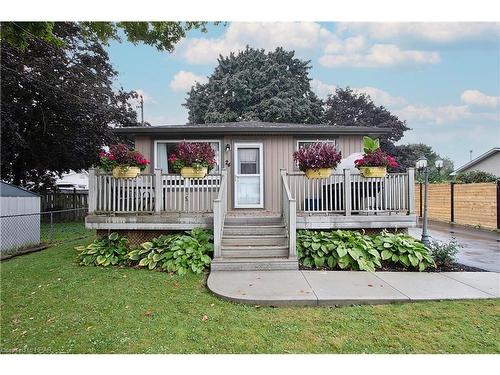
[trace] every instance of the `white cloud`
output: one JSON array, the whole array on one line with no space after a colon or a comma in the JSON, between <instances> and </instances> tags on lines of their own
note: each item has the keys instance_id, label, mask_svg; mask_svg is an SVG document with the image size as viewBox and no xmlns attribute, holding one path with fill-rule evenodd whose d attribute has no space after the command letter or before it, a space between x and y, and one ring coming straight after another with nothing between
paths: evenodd
<instances>
[{"instance_id":1,"label":"white cloud","mask_svg":"<svg viewBox=\"0 0 500 375\"><path fill-rule=\"evenodd\" d=\"M462 102L471 105L487 107L496 107L500 105L500 96L490 96L478 90L466 90L461 94L461 98Z\"/></svg>"},{"instance_id":2,"label":"white cloud","mask_svg":"<svg viewBox=\"0 0 500 375\"><path fill-rule=\"evenodd\" d=\"M398 46L391 44L375 44L363 52L352 53L348 51L341 51L344 53L332 54L326 54L319 59L320 64L327 67L339 67L343 66L356 67L368 67L372 68L379 67L392 67L398 65L410 65L435 64L440 62L440 56L438 52L431 51L409 50L401 50Z\"/></svg>"},{"instance_id":3,"label":"white cloud","mask_svg":"<svg viewBox=\"0 0 500 375\"><path fill-rule=\"evenodd\" d=\"M330 94L334 93L337 86L333 85L327 84L317 79L312 79L310 83L312 91L316 93L320 98L325 98Z\"/></svg>"},{"instance_id":4,"label":"white cloud","mask_svg":"<svg viewBox=\"0 0 500 375\"><path fill-rule=\"evenodd\" d=\"M228 26L223 35L217 38L190 38L186 39L179 44L176 50L175 54L185 59L188 63L195 64L208 64L215 63L217 58L221 54L225 56L232 52L236 52L243 49L248 45L254 48L263 48L271 51L277 47L283 47L287 49L308 49L317 48L329 41L333 37L332 33L317 23L309 22L264 22L260 23L242 22L233 22Z\"/></svg>"},{"instance_id":5,"label":"white cloud","mask_svg":"<svg viewBox=\"0 0 500 375\"><path fill-rule=\"evenodd\" d=\"M135 91L139 96L138 98L130 99L128 101L131 105L136 107L140 106L140 96L142 95L144 103L155 104L158 102L149 94L142 89L136 89L132 91Z\"/></svg>"},{"instance_id":6,"label":"white cloud","mask_svg":"<svg viewBox=\"0 0 500 375\"><path fill-rule=\"evenodd\" d=\"M197 75L191 72L182 70L177 72L172 80L169 85L173 91L183 91L185 92L190 90L193 85L197 82L203 84L208 82L208 78L203 76Z\"/></svg>"},{"instance_id":7,"label":"white cloud","mask_svg":"<svg viewBox=\"0 0 500 375\"><path fill-rule=\"evenodd\" d=\"M440 44L471 40L481 40L498 41L498 37L500 30L500 23L473 22L445 22L395 23L388 22L380 23L341 23L337 25L337 32L341 34L346 32L353 33L360 33L368 36L374 40L402 40L404 39L436 43Z\"/></svg>"},{"instance_id":8,"label":"white cloud","mask_svg":"<svg viewBox=\"0 0 500 375\"><path fill-rule=\"evenodd\" d=\"M434 107L414 105L408 105L400 109L394 111L400 119L410 121L420 121L433 122L437 124L443 124L443 123L466 119L476 115L472 113L467 105L458 106L456 105L450 105Z\"/></svg>"},{"instance_id":9,"label":"white cloud","mask_svg":"<svg viewBox=\"0 0 500 375\"><path fill-rule=\"evenodd\" d=\"M392 108L398 108L403 106L407 104L407 101L404 97L394 96L383 90L378 88L367 86L368 87L354 88L352 89L359 93L364 93L369 95L372 99L376 105L381 105ZM326 98L329 94L333 94L337 86L332 84L328 84L321 81L317 79L312 79L310 83L311 85L311 89L321 98Z\"/></svg>"},{"instance_id":10,"label":"white cloud","mask_svg":"<svg viewBox=\"0 0 500 375\"><path fill-rule=\"evenodd\" d=\"M394 108L398 108L406 104L408 102L404 97L394 96L383 90L373 87L364 87L362 88L354 88L355 91L368 94L372 99L376 105L382 105L386 107Z\"/></svg>"}]
</instances>

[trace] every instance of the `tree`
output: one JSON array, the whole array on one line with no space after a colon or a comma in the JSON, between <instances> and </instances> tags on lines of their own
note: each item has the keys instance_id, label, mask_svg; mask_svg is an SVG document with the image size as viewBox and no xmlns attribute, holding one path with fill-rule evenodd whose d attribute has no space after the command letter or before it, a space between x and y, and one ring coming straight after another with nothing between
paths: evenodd
<instances>
[{"instance_id":1,"label":"tree","mask_svg":"<svg viewBox=\"0 0 500 375\"><path fill-rule=\"evenodd\" d=\"M129 41L135 44L141 42L156 47L158 50L171 52L178 41L184 37L189 30L198 29L205 31L207 22L171 22L79 22L79 26L85 37L107 43L111 40L121 40L119 34L120 30L123 31ZM0 38L7 41L12 45L22 49L26 48L32 40L40 39L56 47L61 47L66 43L64 39L57 35L56 29L58 24L54 22L3 22L0 31Z\"/></svg>"},{"instance_id":2,"label":"tree","mask_svg":"<svg viewBox=\"0 0 500 375\"><path fill-rule=\"evenodd\" d=\"M323 120L327 124L342 126L362 126L386 128L390 128L392 130L387 136L380 136L381 148L391 154L394 148L394 143L401 139L405 131L410 129L406 125L406 121L401 121L398 117L391 113L384 106L376 106L369 95L362 93L358 93L348 87L346 88L337 88L334 94L329 95L325 103L325 110Z\"/></svg>"},{"instance_id":3,"label":"tree","mask_svg":"<svg viewBox=\"0 0 500 375\"><path fill-rule=\"evenodd\" d=\"M394 147L394 155L399 165L397 171L403 172L410 167L415 167L416 162L420 157L425 156L428 162L428 164L431 168L429 174L429 181L434 183L448 181L452 179L450 176L454 169L453 162L448 158L442 157L433 150L430 146L423 144L409 144L405 145L399 145ZM434 167L435 161L439 159L443 160L443 168L438 172ZM421 179L418 175L416 179Z\"/></svg>"},{"instance_id":4,"label":"tree","mask_svg":"<svg viewBox=\"0 0 500 375\"><path fill-rule=\"evenodd\" d=\"M260 121L302 123L317 123L321 120L322 110L322 103L312 91L308 74L310 68L309 61L302 61L294 57L294 53L278 48L273 52L265 53L266 51L248 48L236 54L232 53L227 57L219 57L217 66L206 84L197 83L189 92L184 106L189 110L189 123L212 123L255 120Z\"/></svg>"},{"instance_id":5,"label":"tree","mask_svg":"<svg viewBox=\"0 0 500 375\"><path fill-rule=\"evenodd\" d=\"M1 178L19 185L39 187L44 183L49 185L54 176L52 172L60 173L87 168L98 161L98 152L102 146L115 141L110 126L137 124L136 113L128 101L137 94L113 89L112 81L117 74L110 64L107 53L95 37L85 37L80 26L75 23L56 23L52 31L57 39L63 41L63 46L56 47L40 39L32 39L22 48L16 47L5 39L1 41L1 122L2 138Z\"/></svg>"}]
</instances>

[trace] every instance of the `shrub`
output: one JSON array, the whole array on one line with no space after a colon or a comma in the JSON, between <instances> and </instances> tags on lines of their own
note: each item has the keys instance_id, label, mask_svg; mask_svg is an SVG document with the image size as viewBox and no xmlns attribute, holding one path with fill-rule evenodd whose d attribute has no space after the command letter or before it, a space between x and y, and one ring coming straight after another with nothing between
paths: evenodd
<instances>
[{"instance_id":1,"label":"shrub","mask_svg":"<svg viewBox=\"0 0 500 375\"><path fill-rule=\"evenodd\" d=\"M178 144L175 153L171 154L168 160L173 170L178 173L184 167L191 167L197 169L206 168L210 171L216 164L215 153L210 144L205 142L185 142L185 141Z\"/></svg>"},{"instance_id":2,"label":"shrub","mask_svg":"<svg viewBox=\"0 0 500 375\"><path fill-rule=\"evenodd\" d=\"M434 260L435 264L438 266L449 266L454 263L456 259L456 255L462 246L454 239L448 243L443 242L439 241L431 241L429 246L430 254Z\"/></svg>"},{"instance_id":3,"label":"shrub","mask_svg":"<svg viewBox=\"0 0 500 375\"><path fill-rule=\"evenodd\" d=\"M308 169L312 169L316 170L322 168L336 168L341 159L341 152L337 152L336 148L332 145L328 143L315 143L307 147L301 147L298 151L294 152L293 157L294 161L298 162L299 168L302 172Z\"/></svg>"},{"instance_id":4,"label":"shrub","mask_svg":"<svg viewBox=\"0 0 500 375\"><path fill-rule=\"evenodd\" d=\"M394 234L385 231L380 235L376 236L373 241L374 245L380 253L382 260L394 263L398 263L406 267L418 268L419 271L423 271L430 266L436 267L434 261L427 248L419 241L410 236L406 235L402 233Z\"/></svg>"},{"instance_id":5,"label":"shrub","mask_svg":"<svg viewBox=\"0 0 500 375\"><path fill-rule=\"evenodd\" d=\"M123 265L127 263L128 240L124 237L119 236L118 233L111 233L109 236L96 240L87 246L79 246L74 248L79 252L80 264L87 266L90 265L103 266L105 267L111 265Z\"/></svg>"},{"instance_id":6,"label":"shrub","mask_svg":"<svg viewBox=\"0 0 500 375\"><path fill-rule=\"evenodd\" d=\"M380 143L378 139L373 139L369 137L365 136L363 139L363 144L364 154L362 158L355 160L355 165L357 168L362 167L384 167L395 168L399 166L392 156L388 155L380 149Z\"/></svg>"},{"instance_id":7,"label":"shrub","mask_svg":"<svg viewBox=\"0 0 500 375\"><path fill-rule=\"evenodd\" d=\"M163 235L153 239L149 242L142 243L140 248L133 250L128 253L128 257L131 261L139 266L151 269L160 269L169 272L175 272L181 275L185 274L190 271L199 274L212 262L209 253L213 252L212 236L210 232L197 228L183 234Z\"/></svg>"},{"instance_id":8,"label":"shrub","mask_svg":"<svg viewBox=\"0 0 500 375\"><path fill-rule=\"evenodd\" d=\"M111 146L109 152L104 152L104 151L99 154L100 160L100 165L102 169L109 172L110 171L117 167L138 167L143 171L150 162L138 151L131 149L125 144L116 144Z\"/></svg>"},{"instance_id":9,"label":"shrub","mask_svg":"<svg viewBox=\"0 0 500 375\"><path fill-rule=\"evenodd\" d=\"M476 170L472 170L474 171L463 172L465 173L459 173L456 178L456 182L461 183L476 183L493 182L497 181L498 177L490 173Z\"/></svg>"},{"instance_id":10,"label":"shrub","mask_svg":"<svg viewBox=\"0 0 500 375\"><path fill-rule=\"evenodd\" d=\"M337 230L331 232L302 230L297 233L297 247L298 257L301 264L307 267L326 267L332 269L337 268L359 270L374 271L376 266L381 267L380 259L380 255L373 245L370 236L365 235L358 232Z\"/></svg>"}]
</instances>

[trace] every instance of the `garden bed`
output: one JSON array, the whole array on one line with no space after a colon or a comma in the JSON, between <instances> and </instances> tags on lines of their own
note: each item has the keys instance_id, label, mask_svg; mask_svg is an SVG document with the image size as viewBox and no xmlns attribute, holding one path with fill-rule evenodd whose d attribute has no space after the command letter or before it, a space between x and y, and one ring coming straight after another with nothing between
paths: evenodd
<instances>
[{"instance_id":1,"label":"garden bed","mask_svg":"<svg viewBox=\"0 0 500 375\"><path fill-rule=\"evenodd\" d=\"M434 273L435 272L439 273L440 272L488 272L484 270L479 268L478 268L460 264L458 263L453 263L452 265L443 267L431 268L427 268L424 272ZM382 263L382 267L377 269L378 272L382 271L395 272L417 272L418 270L408 268L393 264ZM307 267L300 265L299 268L300 270L317 271L330 271L332 270L326 267L319 268ZM341 269L335 269L335 271L344 271ZM351 271L350 269L345 271Z\"/></svg>"}]
</instances>

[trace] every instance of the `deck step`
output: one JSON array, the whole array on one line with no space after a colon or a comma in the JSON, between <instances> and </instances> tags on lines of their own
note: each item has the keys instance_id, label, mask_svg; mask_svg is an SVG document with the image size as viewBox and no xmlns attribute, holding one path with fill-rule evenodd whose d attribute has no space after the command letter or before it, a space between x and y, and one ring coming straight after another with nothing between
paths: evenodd
<instances>
[{"instance_id":1,"label":"deck step","mask_svg":"<svg viewBox=\"0 0 500 375\"><path fill-rule=\"evenodd\" d=\"M213 260L211 264L211 271L248 271L271 270L298 270L298 262L296 258L227 258L221 257Z\"/></svg>"},{"instance_id":2,"label":"deck step","mask_svg":"<svg viewBox=\"0 0 500 375\"><path fill-rule=\"evenodd\" d=\"M223 258L263 258L270 257L274 258L279 257L287 257L289 253L288 246L228 246L223 245L221 250Z\"/></svg>"},{"instance_id":3,"label":"deck step","mask_svg":"<svg viewBox=\"0 0 500 375\"><path fill-rule=\"evenodd\" d=\"M224 237L229 236L233 236L262 235L277 235L286 234L286 227L283 225L277 225L255 226L248 226L250 225L242 226L234 226L228 225L224 227L223 234Z\"/></svg>"},{"instance_id":4,"label":"deck step","mask_svg":"<svg viewBox=\"0 0 500 375\"><path fill-rule=\"evenodd\" d=\"M253 225L257 226L274 225L283 225L283 218L278 216L274 217L275 216L269 217L257 217L251 216L245 217L226 217L224 225L232 226L233 225Z\"/></svg>"},{"instance_id":5,"label":"deck step","mask_svg":"<svg viewBox=\"0 0 500 375\"><path fill-rule=\"evenodd\" d=\"M254 235L235 236L231 235L231 236L224 234L222 238L222 246L233 246L250 248L254 246L288 246L288 239L286 235L287 234L265 235L258 236Z\"/></svg>"}]
</instances>

